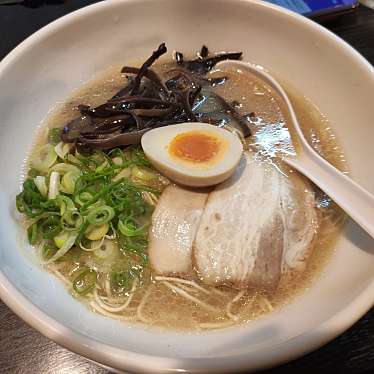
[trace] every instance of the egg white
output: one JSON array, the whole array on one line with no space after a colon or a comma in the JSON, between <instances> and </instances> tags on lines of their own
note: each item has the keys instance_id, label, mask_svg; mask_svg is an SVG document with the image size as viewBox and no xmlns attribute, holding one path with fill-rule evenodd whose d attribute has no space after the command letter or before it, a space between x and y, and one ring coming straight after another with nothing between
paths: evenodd
<instances>
[{"instance_id":1,"label":"egg white","mask_svg":"<svg viewBox=\"0 0 374 374\"><path fill-rule=\"evenodd\" d=\"M243 146L239 138L234 134L227 130L209 124L192 122L174 125L153 129L144 134L141 140L142 147L147 157L154 167L161 173L173 181L187 186L196 187L204 187L218 184L229 178L233 173L241 158L243 150ZM223 138L227 143L227 148L222 158L216 163L208 167L200 168L197 166L186 164L172 158L168 149L171 142L178 135L190 132L191 131L201 131L205 133L219 138Z\"/></svg>"}]
</instances>

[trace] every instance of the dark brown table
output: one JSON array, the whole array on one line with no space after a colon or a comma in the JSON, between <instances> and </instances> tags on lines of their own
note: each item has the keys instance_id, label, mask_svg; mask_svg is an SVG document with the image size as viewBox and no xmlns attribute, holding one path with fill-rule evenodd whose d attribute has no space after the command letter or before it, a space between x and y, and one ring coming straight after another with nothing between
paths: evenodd
<instances>
[{"instance_id":1,"label":"dark brown table","mask_svg":"<svg viewBox=\"0 0 374 374\"><path fill-rule=\"evenodd\" d=\"M63 348L46 338L22 321L0 301L0 373L39 374L81 374L85 373L100 374L108 373L108 371ZM267 374L294 373L316 373L320 374L335 373L339 374L374 373L374 308L349 330L333 341L320 349L297 360L282 366L266 371ZM28 4L36 8L26 7L21 5L7 6L0 6L0 59L25 38L46 24L65 14L84 6L96 2L88 0L71 0L64 3L58 0L48 0L44 1L28 0ZM374 64L374 11L361 6L358 10L339 19L327 21L322 21L325 26L343 38Z\"/></svg>"}]
</instances>

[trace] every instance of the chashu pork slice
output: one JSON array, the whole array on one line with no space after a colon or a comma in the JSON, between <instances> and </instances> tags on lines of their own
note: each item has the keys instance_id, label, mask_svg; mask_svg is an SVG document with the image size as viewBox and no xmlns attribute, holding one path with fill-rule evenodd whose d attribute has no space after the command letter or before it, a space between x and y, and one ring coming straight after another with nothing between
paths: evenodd
<instances>
[{"instance_id":1,"label":"chashu pork slice","mask_svg":"<svg viewBox=\"0 0 374 374\"><path fill-rule=\"evenodd\" d=\"M192 260L192 246L208 195L205 191L196 191L174 185L169 185L163 192L152 216L152 223L149 234L149 255L151 266L156 273L162 275L172 275L189 278L193 277Z\"/></svg>"},{"instance_id":2,"label":"chashu pork slice","mask_svg":"<svg viewBox=\"0 0 374 374\"><path fill-rule=\"evenodd\" d=\"M315 237L319 223L319 217L315 208L316 203L315 196L311 183L297 172L291 174L288 178L283 177L281 185L281 213L284 226L284 246L282 260L282 273L287 273L291 271L301 271L305 270L306 264L312 250Z\"/></svg>"},{"instance_id":3,"label":"chashu pork slice","mask_svg":"<svg viewBox=\"0 0 374 374\"><path fill-rule=\"evenodd\" d=\"M209 196L194 243L194 259L196 268L200 276L205 283L218 285L222 284L231 285L238 288L245 288L251 286L263 288L276 287L282 275L289 263L296 267L299 260L305 259L307 251L314 234L313 218L307 215L301 223L297 222L298 213L293 214L293 210L304 209L303 193L304 185L297 186L290 180L279 172L275 166L264 163L254 159L249 152L245 154L236 172L232 178L218 186ZM294 200L295 191L301 192ZM311 205L306 208L314 211L314 207ZM301 256L295 253L295 243L298 246L296 250ZM304 235L305 240L299 240Z\"/></svg>"}]
</instances>

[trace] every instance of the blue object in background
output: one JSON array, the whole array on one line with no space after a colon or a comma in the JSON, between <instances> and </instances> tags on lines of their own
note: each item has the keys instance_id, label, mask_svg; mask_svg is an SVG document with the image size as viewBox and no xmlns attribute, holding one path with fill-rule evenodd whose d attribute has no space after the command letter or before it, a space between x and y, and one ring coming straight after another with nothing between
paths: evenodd
<instances>
[{"instance_id":1,"label":"blue object in background","mask_svg":"<svg viewBox=\"0 0 374 374\"><path fill-rule=\"evenodd\" d=\"M301 14L308 16L313 16L311 15L333 12L340 10L352 8L356 6L358 2L357 0L266 0L269 2L274 4L279 5Z\"/></svg>"}]
</instances>

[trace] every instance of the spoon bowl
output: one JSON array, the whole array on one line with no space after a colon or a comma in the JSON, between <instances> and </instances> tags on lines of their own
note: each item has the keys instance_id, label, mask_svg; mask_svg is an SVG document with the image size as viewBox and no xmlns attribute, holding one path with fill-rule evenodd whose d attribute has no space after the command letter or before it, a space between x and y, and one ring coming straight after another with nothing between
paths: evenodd
<instances>
[{"instance_id":1,"label":"spoon bowl","mask_svg":"<svg viewBox=\"0 0 374 374\"><path fill-rule=\"evenodd\" d=\"M228 68L252 74L266 83L277 92L286 105L287 109L289 113L292 126L299 145L295 154L282 154L282 160L295 169L307 177L313 182L333 200L359 225L374 239L374 196L367 191L346 175L333 166L322 157L313 149L305 138L290 100L287 94L281 85L268 73L256 65L240 61L234 61L228 60L217 63L216 68Z\"/></svg>"}]
</instances>

